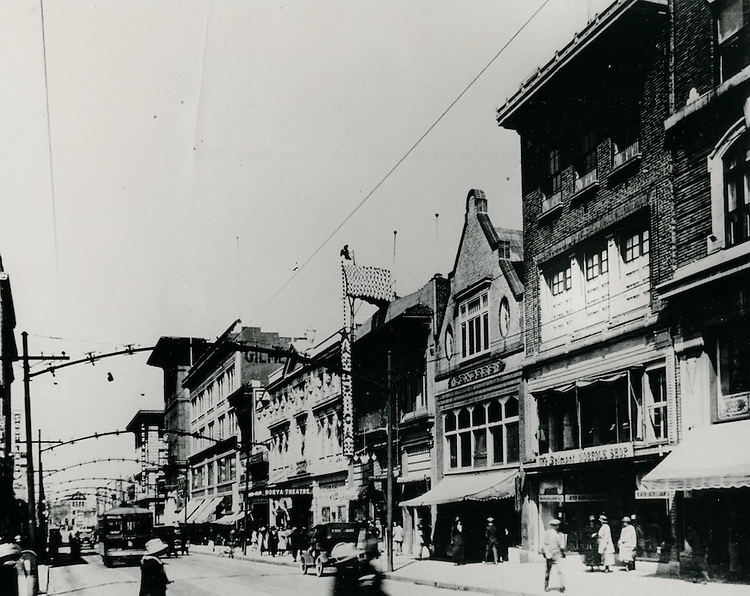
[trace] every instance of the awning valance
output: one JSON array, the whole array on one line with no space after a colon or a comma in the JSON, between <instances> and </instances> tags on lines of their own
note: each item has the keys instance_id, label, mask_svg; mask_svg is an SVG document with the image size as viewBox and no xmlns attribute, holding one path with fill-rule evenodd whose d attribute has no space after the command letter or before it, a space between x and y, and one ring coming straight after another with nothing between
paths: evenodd
<instances>
[{"instance_id":1,"label":"awning valance","mask_svg":"<svg viewBox=\"0 0 750 596\"><path fill-rule=\"evenodd\" d=\"M649 490L694 490L720 488L750 487L750 420L717 424L692 430L669 455L641 480L641 488Z\"/></svg>"},{"instance_id":2,"label":"awning valance","mask_svg":"<svg viewBox=\"0 0 750 596\"><path fill-rule=\"evenodd\" d=\"M480 473L445 476L434 488L422 495L400 503L401 506L417 506L439 504L464 501L479 501L499 499L513 496L515 492L515 479L518 474L518 469L511 470L499 470Z\"/></svg>"},{"instance_id":3,"label":"awning valance","mask_svg":"<svg viewBox=\"0 0 750 596\"><path fill-rule=\"evenodd\" d=\"M231 525L244 519L245 515L245 511L237 511L239 512L230 513L225 515L218 519L215 523L222 525Z\"/></svg>"}]
</instances>

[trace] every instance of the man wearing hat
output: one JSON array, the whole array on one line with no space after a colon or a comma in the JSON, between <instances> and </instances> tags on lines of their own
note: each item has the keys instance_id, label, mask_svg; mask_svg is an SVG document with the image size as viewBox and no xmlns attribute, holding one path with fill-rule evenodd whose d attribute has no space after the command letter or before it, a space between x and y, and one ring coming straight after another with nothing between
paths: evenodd
<instances>
[{"instance_id":1,"label":"man wearing hat","mask_svg":"<svg viewBox=\"0 0 750 596\"><path fill-rule=\"evenodd\" d=\"M167 551L168 545L158 538L154 538L146 543L145 549L146 553L141 561L141 582L139 596L165 596L167 584L171 583L168 579L164 570L164 565L159 557Z\"/></svg>"},{"instance_id":2,"label":"man wearing hat","mask_svg":"<svg viewBox=\"0 0 750 596\"><path fill-rule=\"evenodd\" d=\"M565 557L564 550L564 539L559 527L561 523L559 519L554 518L549 521L549 526L544 535L544 539L542 547L542 553L545 557L546 565L544 584L545 592L549 590L549 581L552 567L555 566L557 571L560 593L565 592L565 585L563 571L560 563L561 559Z\"/></svg>"},{"instance_id":3,"label":"man wearing hat","mask_svg":"<svg viewBox=\"0 0 750 596\"><path fill-rule=\"evenodd\" d=\"M486 547L484 560L485 564L491 562L490 555L494 556L494 564L498 564L498 544L497 529L494 523L494 517L487 517L487 525L485 529L485 537Z\"/></svg>"},{"instance_id":4,"label":"man wearing hat","mask_svg":"<svg viewBox=\"0 0 750 596\"><path fill-rule=\"evenodd\" d=\"M601 525L598 531L597 536L598 551L601 556L601 562L604 572L611 572L610 567L614 565L614 546L611 534L611 530L606 515L600 515L599 518Z\"/></svg>"},{"instance_id":5,"label":"man wearing hat","mask_svg":"<svg viewBox=\"0 0 750 596\"><path fill-rule=\"evenodd\" d=\"M621 561L625 566L625 571L635 570L635 551L637 544L637 539L635 529L631 524L631 518L625 515L622 519L623 525L620 536L618 541L619 557Z\"/></svg>"}]
</instances>

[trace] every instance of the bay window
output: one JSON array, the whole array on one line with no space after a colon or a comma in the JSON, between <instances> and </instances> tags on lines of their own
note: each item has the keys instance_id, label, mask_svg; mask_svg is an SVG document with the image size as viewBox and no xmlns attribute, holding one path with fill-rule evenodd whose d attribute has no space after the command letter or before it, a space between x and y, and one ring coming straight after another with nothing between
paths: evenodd
<instances>
[{"instance_id":1,"label":"bay window","mask_svg":"<svg viewBox=\"0 0 750 596\"><path fill-rule=\"evenodd\" d=\"M519 419L518 400L514 395L506 398L495 398L486 402L456 409L446 413L444 417L444 430L447 458L446 464L449 469L485 468L519 461Z\"/></svg>"}]
</instances>

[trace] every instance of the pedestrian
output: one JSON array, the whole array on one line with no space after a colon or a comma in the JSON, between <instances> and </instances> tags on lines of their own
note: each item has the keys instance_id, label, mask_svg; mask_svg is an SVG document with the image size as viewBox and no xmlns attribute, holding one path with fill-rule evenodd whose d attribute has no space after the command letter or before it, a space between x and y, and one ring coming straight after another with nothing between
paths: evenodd
<instances>
[{"instance_id":1,"label":"pedestrian","mask_svg":"<svg viewBox=\"0 0 750 596\"><path fill-rule=\"evenodd\" d=\"M494 517L487 517L487 524L485 530L485 551L484 562L487 563L492 562L489 557L492 555L495 565L498 565L498 544L497 529L494 523Z\"/></svg>"},{"instance_id":2,"label":"pedestrian","mask_svg":"<svg viewBox=\"0 0 750 596\"><path fill-rule=\"evenodd\" d=\"M465 538L463 525L461 520L457 517L455 520L451 533L451 549L454 565L463 565L465 562Z\"/></svg>"},{"instance_id":3,"label":"pedestrian","mask_svg":"<svg viewBox=\"0 0 750 596\"><path fill-rule=\"evenodd\" d=\"M542 552L546 563L544 583L544 588L545 592L549 591L549 581L552 568L554 566L557 572L560 593L565 593L565 584L563 571L561 565L561 559L565 557L563 536L559 529L560 523L559 519L554 518L549 521L549 527L545 533L542 548Z\"/></svg>"},{"instance_id":4,"label":"pedestrian","mask_svg":"<svg viewBox=\"0 0 750 596\"><path fill-rule=\"evenodd\" d=\"M158 538L147 541L145 549L146 553L140 562L141 572L141 580L139 596L165 596L167 587L170 582L164 570L164 565L160 558L168 549L168 545Z\"/></svg>"},{"instance_id":5,"label":"pedestrian","mask_svg":"<svg viewBox=\"0 0 750 596\"><path fill-rule=\"evenodd\" d=\"M601 565L604 567L603 572L611 572L610 567L614 565L614 546L611 534L611 530L606 515L599 515L599 521L601 525L597 533L597 551L601 558Z\"/></svg>"},{"instance_id":6,"label":"pedestrian","mask_svg":"<svg viewBox=\"0 0 750 596\"><path fill-rule=\"evenodd\" d=\"M182 543L182 555L189 555L189 551L190 541L189 539L186 535Z\"/></svg>"},{"instance_id":7,"label":"pedestrian","mask_svg":"<svg viewBox=\"0 0 750 596\"><path fill-rule=\"evenodd\" d=\"M268 549L271 556L275 557L278 551L279 543L278 531L275 526L269 529L268 536Z\"/></svg>"},{"instance_id":8,"label":"pedestrian","mask_svg":"<svg viewBox=\"0 0 750 596\"><path fill-rule=\"evenodd\" d=\"M637 545L637 539L635 529L631 524L631 518L626 516L622 518L623 525L618 542L619 558L624 565L627 572L635 569L635 552Z\"/></svg>"},{"instance_id":9,"label":"pedestrian","mask_svg":"<svg viewBox=\"0 0 750 596\"><path fill-rule=\"evenodd\" d=\"M589 515L588 523L584 531L584 564L590 568L590 571L594 571L595 566L597 569L601 563L601 558L598 552L598 542L597 538L598 534L599 526L594 515Z\"/></svg>"},{"instance_id":10,"label":"pedestrian","mask_svg":"<svg viewBox=\"0 0 750 596\"><path fill-rule=\"evenodd\" d=\"M418 552L418 559L421 561L426 550L427 556L426 558L429 558L430 553L424 529L420 522L417 527L416 534L416 540Z\"/></svg>"},{"instance_id":11,"label":"pedestrian","mask_svg":"<svg viewBox=\"0 0 750 596\"><path fill-rule=\"evenodd\" d=\"M291 531L289 538L289 549L292 556L293 561L296 562L297 558L300 548L300 541L301 537L299 528L298 526L294 526Z\"/></svg>"},{"instance_id":12,"label":"pedestrian","mask_svg":"<svg viewBox=\"0 0 750 596\"><path fill-rule=\"evenodd\" d=\"M392 538L394 547L394 552L397 554L401 554L403 550L404 533L403 528L398 521L394 521L393 524Z\"/></svg>"}]
</instances>

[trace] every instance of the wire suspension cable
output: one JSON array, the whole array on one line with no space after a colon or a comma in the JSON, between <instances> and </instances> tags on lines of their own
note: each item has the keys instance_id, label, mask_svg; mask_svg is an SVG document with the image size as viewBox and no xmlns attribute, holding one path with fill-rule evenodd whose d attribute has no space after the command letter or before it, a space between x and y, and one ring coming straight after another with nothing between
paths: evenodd
<instances>
[{"instance_id":1,"label":"wire suspension cable","mask_svg":"<svg viewBox=\"0 0 750 596\"><path fill-rule=\"evenodd\" d=\"M409 148L353 209L335 228L313 252L310 256L301 263L298 268L287 280L260 308L254 315L255 318L266 309L288 286L305 266L309 264L328 243L390 177L411 154L464 96L516 38L520 35L536 16L551 0L544 0L540 5L490 60L432 123L426 130Z\"/></svg>"}]
</instances>

